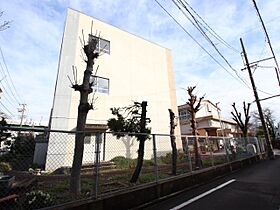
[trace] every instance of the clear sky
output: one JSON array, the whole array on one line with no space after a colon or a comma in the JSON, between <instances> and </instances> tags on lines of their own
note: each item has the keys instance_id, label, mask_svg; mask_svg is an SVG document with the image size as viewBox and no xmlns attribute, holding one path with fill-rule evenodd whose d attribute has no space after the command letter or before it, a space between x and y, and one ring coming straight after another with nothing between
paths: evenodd
<instances>
[{"instance_id":1,"label":"clear sky","mask_svg":"<svg viewBox=\"0 0 280 210\"><path fill-rule=\"evenodd\" d=\"M75 9L151 41L166 47L172 50L174 71L176 80L177 98L178 105L185 103L188 98L186 92L186 87L196 85L197 95L201 96L205 94L205 98L215 103L219 102L223 116L230 117L231 105L234 101L241 110L243 101L252 102L254 98L247 71L240 71L244 66L241 56L241 48L239 39L242 38L247 51L248 57L251 62L270 57L271 55L266 39L252 1L236 0L227 1L223 0L197 0L187 1L199 15L230 47L211 36L209 31L205 31L215 46L223 56L225 60L214 49L177 7L173 4L172 0L157 0L187 31L182 30L154 0L48 0L11 0L7 1L1 0L0 5L0 10L5 12L0 19L1 23L6 20L12 20L11 27L6 30L0 32L0 45L2 53L0 57L0 86L3 92L0 101L0 110L15 118L19 117L18 109L21 102L27 104L27 120L47 122L52 104L54 88L56 78L60 47L63 33L67 7ZM257 0L258 6L268 31L276 56L280 60L280 29L279 25L280 17L279 13L280 7L279 0ZM275 63L271 61L257 63L259 67L254 70L255 83L259 90L259 98L265 98L273 95L280 94L280 90L274 69ZM280 96L263 102L261 106L271 108L280 122L280 111L278 107ZM252 104L252 111L256 109L255 103ZM195 38L196 42L187 34L188 33ZM197 43L204 47L204 51Z\"/></svg>"}]
</instances>

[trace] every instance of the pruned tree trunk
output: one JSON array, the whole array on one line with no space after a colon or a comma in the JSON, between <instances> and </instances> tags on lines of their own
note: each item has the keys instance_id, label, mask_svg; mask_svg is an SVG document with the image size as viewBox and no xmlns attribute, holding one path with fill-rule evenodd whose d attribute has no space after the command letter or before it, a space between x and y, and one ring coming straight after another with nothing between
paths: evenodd
<instances>
[{"instance_id":1,"label":"pruned tree trunk","mask_svg":"<svg viewBox=\"0 0 280 210\"><path fill-rule=\"evenodd\" d=\"M140 133L141 133L139 137L139 144L138 153L137 164L133 174L130 181L132 183L136 183L136 182L138 179L142 168L144 156L144 149L146 137L146 136L142 134L145 133L146 123L146 112L147 102L145 101L144 100L141 104L142 112L141 110L140 128Z\"/></svg>"},{"instance_id":2,"label":"pruned tree trunk","mask_svg":"<svg viewBox=\"0 0 280 210\"><path fill-rule=\"evenodd\" d=\"M88 104L88 95L92 92L92 88L90 82L90 78L93 71L94 59L98 57L98 53L95 52L97 40L91 39L88 44L84 46L84 51L87 57L86 65L86 69L84 72L83 83L80 85L76 84L72 86L73 89L80 92L80 102L78 108L78 113L76 130L75 141L74 153L70 181L70 192L75 196L79 195L81 191L81 187L80 172L82 164L84 147L85 127L87 115L89 110L92 109L92 104Z\"/></svg>"},{"instance_id":3,"label":"pruned tree trunk","mask_svg":"<svg viewBox=\"0 0 280 210\"><path fill-rule=\"evenodd\" d=\"M139 141L138 156L137 160L137 164L136 166L133 174L130 181L132 183L136 183L138 179L143 165L144 155L145 138L144 138L140 140Z\"/></svg>"},{"instance_id":4,"label":"pruned tree trunk","mask_svg":"<svg viewBox=\"0 0 280 210\"><path fill-rule=\"evenodd\" d=\"M195 112L192 112L191 119L191 125L192 131L192 135L195 136L194 143L195 159L195 163L196 169L198 169L202 167L202 163L200 155L200 149L198 145L198 140L197 135L198 135L195 117Z\"/></svg>"},{"instance_id":5,"label":"pruned tree trunk","mask_svg":"<svg viewBox=\"0 0 280 210\"><path fill-rule=\"evenodd\" d=\"M174 131L176 126L174 121L175 117L175 116L174 112L170 109L169 108L170 124L170 138L172 150L172 174L175 175L176 175L177 171L177 155L176 140L175 142L176 138L174 135Z\"/></svg>"},{"instance_id":6,"label":"pruned tree trunk","mask_svg":"<svg viewBox=\"0 0 280 210\"><path fill-rule=\"evenodd\" d=\"M196 118L196 113L200 110L201 102L202 101L204 97L200 97L198 101L197 98L197 96L193 94L193 90L197 87L195 86L193 87L188 87L188 89L187 90L190 97L188 102L187 103L189 106L188 112L190 113L191 117L190 123L191 125L192 131L192 135L195 136L194 142L195 160L195 165L196 169L202 168L202 161L200 155L200 150L198 145L198 141L197 134L198 136L197 127L195 116Z\"/></svg>"}]
</instances>

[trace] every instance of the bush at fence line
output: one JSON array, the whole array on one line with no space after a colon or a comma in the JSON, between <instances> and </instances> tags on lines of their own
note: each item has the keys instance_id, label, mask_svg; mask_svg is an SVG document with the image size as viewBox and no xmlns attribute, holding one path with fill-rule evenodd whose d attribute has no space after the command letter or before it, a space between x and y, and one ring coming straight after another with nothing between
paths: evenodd
<instances>
[{"instance_id":1,"label":"bush at fence line","mask_svg":"<svg viewBox=\"0 0 280 210\"><path fill-rule=\"evenodd\" d=\"M110 160L113 162L114 162L117 168L122 168L120 169L127 168L134 168L136 165L137 160L135 159L126 158L123 156L117 156Z\"/></svg>"},{"instance_id":2,"label":"bush at fence line","mask_svg":"<svg viewBox=\"0 0 280 210\"><path fill-rule=\"evenodd\" d=\"M144 160L143 162L143 166L154 166L154 160L150 159L152 160Z\"/></svg>"},{"instance_id":3,"label":"bush at fence line","mask_svg":"<svg viewBox=\"0 0 280 210\"><path fill-rule=\"evenodd\" d=\"M4 173L8 173L7 172L12 170L12 169L11 165L7 162L0 162L0 172Z\"/></svg>"},{"instance_id":4,"label":"bush at fence line","mask_svg":"<svg viewBox=\"0 0 280 210\"><path fill-rule=\"evenodd\" d=\"M17 156L16 158L13 154L9 153L7 154L6 154L0 157L0 162L4 162L9 164L11 168L11 170L14 170L14 167L18 161Z\"/></svg>"},{"instance_id":5,"label":"bush at fence line","mask_svg":"<svg viewBox=\"0 0 280 210\"><path fill-rule=\"evenodd\" d=\"M20 205L22 209L37 209L46 207L54 205L55 203L52 197L47 193L45 193L39 190L35 190L37 191L32 191L30 192L25 194L22 200L20 200L19 205Z\"/></svg>"},{"instance_id":6,"label":"bush at fence line","mask_svg":"<svg viewBox=\"0 0 280 210\"><path fill-rule=\"evenodd\" d=\"M238 146L236 149L236 153L239 154L246 153L246 149L242 146Z\"/></svg>"},{"instance_id":7,"label":"bush at fence line","mask_svg":"<svg viewBox=\"0 0 280 210\"><path fill-rule=\"evenodd\" d=\"M172 153L170 153L172 152L168 153L164 156L162 156L158 157L158 164L171 164L172 162ZM186 156L184 152L180 150L178 150L177 153L177 163L184 162L186 161Z\"/></svg>"},{"instance_id":8,"label":"bush at fence line","mask_svg":"<svg viewBox=\"0 0 280 210\"><path fill-rule=\"evenodd\" d=\"M125 169L130 168L134 168L136 167L137 159L134 159L126 158L122 156L117 156L110 160L110 161L114 162L114 163L116 166L116 168ZM143 160L143 166L152 166L154 165L154 161L152 159L150 160L145 159L147 160Z\"/></svg>"},{"instance_id":9,"label":"bush at fence line","mask_svg":"<svg viewBox=\"0 0 280 210\"><path fill-rule=\"evenodd\" d=\"M35 142L34 137L30 134L26 135L28 136L18 136L12 144L8 153L3 155L0 157L0 161L7 162L11 165L13 170L28 170L33 161L34 152L35 148Z\"/></svg>"}]
</instances>

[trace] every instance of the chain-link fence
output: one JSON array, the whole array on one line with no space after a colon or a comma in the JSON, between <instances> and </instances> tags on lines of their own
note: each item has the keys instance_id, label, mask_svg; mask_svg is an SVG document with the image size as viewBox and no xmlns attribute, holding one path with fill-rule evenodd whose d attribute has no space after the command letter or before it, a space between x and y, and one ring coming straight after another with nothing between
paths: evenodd
<instances>
[{"instance_id":1,"label":"chain-link fence","mask_svg":"<svg viewBox=\"0 0 280 210\"><path fill-rule=\"evenodd\" d=\"M242 138L187 136L175 136L177 151L172 151L171 136L153 134L145 135L144 159L140 175L136 183L131 183L131 178L137 164L139 141L139 134L120 134L105 132L85 132L83 159L81 171L81 194L76 199L101 197L107 193L137 185L148 183L185 173L245 158L260 153L264 151L264 143L256 138ZM74 199L69 190L71 170L74 153L75 132L39 130L35 129L21 130L8 128L12 135L1 142L0 153L0 209L36 209L48 206L65 203Z\"/></svg>"}]
</instances>

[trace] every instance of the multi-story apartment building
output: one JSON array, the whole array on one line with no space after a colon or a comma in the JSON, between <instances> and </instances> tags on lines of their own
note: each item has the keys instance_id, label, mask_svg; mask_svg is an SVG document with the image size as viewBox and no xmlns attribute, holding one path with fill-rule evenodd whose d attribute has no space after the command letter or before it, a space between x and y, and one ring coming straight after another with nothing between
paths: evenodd
<instances>
[{"instance_id":1,"label":"multi-story apartment building","mask_svg":"<svg viewBox=\"0 0 280 210\"><path fill-rule=\"evenodd\" d=\"M220 111L218 107L209 100L202 100L201 104L201 108L196 114L197 130L200 136L204 136L208 135L209 136L239 136L241 131L238 131L236 122L231 119L226 119L220 116ZM190 116L188 111L188 107L187 103L182 105L178 106L181 134L184 135L192 135L192 130L190 124Z\"/></svg>"}]
</instances>

